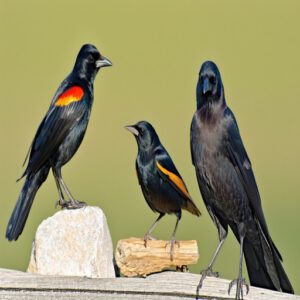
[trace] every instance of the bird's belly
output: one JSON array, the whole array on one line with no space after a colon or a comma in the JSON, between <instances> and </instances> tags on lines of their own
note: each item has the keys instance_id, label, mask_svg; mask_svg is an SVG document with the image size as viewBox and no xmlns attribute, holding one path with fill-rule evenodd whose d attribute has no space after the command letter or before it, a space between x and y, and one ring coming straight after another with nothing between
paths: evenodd
<instances>
[{"instance_id":1,"label":"bird's belly","mask_svg":"<svg viewBox=\"0 0 300 300\"><path fill-rule=\"evenodd\" d=\"M207 158L201 162L202 167L201 170L203 178L209 187L210 201L216 211L226 218L235 222L240 222L245 221L252 215L250 208L249 201L245 190L236 171L229 160L225 156L220 155Z\"/></svg>"},{"instance_id":2,"label":"bird's belly","mask_svg":"<svg viewBox=\"0 0 300 300\"><path fill-rule=\"evenodd\" d=\"M162 179L155 176L147 185L146 187L148 191L148 195L147 195L146 199L152 209L160 213L166 213L171 214L180 211L184 201L181 196L177 193L171 185Z\"/></svg>"},{"instance_id":3,"label":"bird's belly","mask_svg":"<svg viewBox=\"0 0 300 300\"><path fill-rule=\"evenodd\" d=\"M71 159L78 149L82 141L86 131L88 123L88 118L84 115L77 125L73 128L59 147L53 159L54 164L59 167L63 166L65 164Z\"/></svg>"}]
</instances>

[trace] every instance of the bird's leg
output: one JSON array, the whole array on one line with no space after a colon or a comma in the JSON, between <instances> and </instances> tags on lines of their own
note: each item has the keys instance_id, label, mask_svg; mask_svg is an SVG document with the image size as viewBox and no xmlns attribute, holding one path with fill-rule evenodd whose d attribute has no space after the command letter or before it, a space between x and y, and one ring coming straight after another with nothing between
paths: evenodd
<instances>
[{"instance_id":1,"label":"bird's leg","mask_svg":"<svg viewBox=\"0 0 300 300\"><path fill-rule=\"evenodd\" d=\"M59 206L58 205L62 207L63 208L67 206L67 202L64 198L64 197L61 187L59 183L58 177L57 177L56 173L52 167L53 174L56 184L59 196L59 200L56 203L55 207Z\"/></svg>"},{"instance_id":2,"label":"bird's leg","mask_svg":"<svg viewBox=\"0 0 300 300\"><path fill-rule=\"evenodd\" d=\"M204 279L208 276L215 277L219 277L219 273L217 272L213 272L213 270L212 269L218 255L219 251L220 251L222 246L226 239L227 235L227 229L225 229L221 226L218 226L219 236L220 241L214 253L211 261L209 265L206 269L201 271L201 275L202 275L199 283L197 289L198 290L202 287Z\"/></svg>"},{"instance_id":3,"label":"bird's leg","mask_svg":"<svg viewBox=\"0 0 300 300\"><path fill-rule=\"evenodd\" d=\"M166 248L167 247L169 243L170 245L170 257L172 262L174 258L174 246L176 243L179 248L180 246L180 245L178 241L176 241L175 234L176 236L177 227L179 222L181 218L181 211L177 213L176 214L177 219L176 222L175 226L171 239L171 241L166 244Z\"/></svg>"},{"instance_id":4,"label":"bird's leg","mask_svg":"<svg viewBox=\"0 0 300 300\"><path fill-rule=\"evenodd\" d=\"M86 206L86 203L84 202L79 201L74 199L74 198L69 190L66 185L62 178L60 170L56 170L56 174L57 174L60 185L62 186L65 192L70 200L67 202L65 207L68 209L76 209L81 208Z\"/></svg>"},{"instance_id":5,"label":"bird's leg","mask_svg":"<svg viewBox=\"0 0 300 300\"><path fill-rule=\"evenodd\" d=\"M165 214L166 213L160 213L160 214L154 223L153 223L144 236L144 246L147 247L147 241L150 239L155 239L151 236L151 232L153 231L157 224L160 220Z\"/></svg>"},{"instance_id":6,"label":"bird's leg","mask_svg":"<svg viewBox=\"0 0 300 300\"><path fill-rule=\"evenodd\" d=\"M246 282L244 278L242 276L243 253L243 243L246 231L243 223L240 223L238 227L240 239L240 254L239 267L239 271L238 278L230 282L228 290L228 295L229 295L231 290L234 285L236 285L236 299L243 299L244 294L243 290L243 286L247 287L246 288L246 294L248 294L249 290L249 286Z\"/></svg>"}]
</instances>

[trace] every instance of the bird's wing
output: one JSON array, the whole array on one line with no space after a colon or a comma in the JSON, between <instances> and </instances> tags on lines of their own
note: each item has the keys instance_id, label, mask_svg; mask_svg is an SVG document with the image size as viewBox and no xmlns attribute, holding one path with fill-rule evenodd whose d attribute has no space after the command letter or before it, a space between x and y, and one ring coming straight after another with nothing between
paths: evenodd
<instances>
[{"instance_id":1,"label":"bird's wing","mask_svg":"<svg viewBox=\"0 0 300 300\"><path fill-rule=\"evenodd\" d=\"M28 174L37 172L40 168L54 153L72 129L79 121L86 111L86 106L83 100L84 98L84 93L82 88L78 87L70 87L64 91L64 92L57 96L55 101L53 101L47 113L39 127L33 141L28 164L23 176Z\"/></svg>"},{"instance_id":2,"label":"bird's wing","mask_svg":"<svg viewBox=\"0 0 300 300\"><path fill-rule=\"evenodd\" d=\"M155 162L158 172L162 178L170 183L181 195L190 200L192 200L190 195L185 184L175 166L173 162L169 156L166 152L167 151L160 151L155 157Z\"/></svg>"},{"instance_id":3,"label":"bird's wing","mask_svg":"<svg viewBox=\"0 0 300 300\"><path fill-rule=\"evenodd\" d=\"M225 116L228 116L232 118L232 121L228 129L227 151L227 155L234 167L243 185L248 197L251 206L258 220L264 234L269 243L274 247L276 251L280 258L282 257L272 241L269 233L265 219L262 208L261 201L258 189L252 168L251 163L243 144L235 118L235 117L228 107L225 112Z\"/></svg>"},{"instance_id":4,"label":"bird's wing","mask_svg":"<svg viewBox=\"0 0 300 300\"><path fill-rule=\"evenodd\" d=\"M193 147L195 142L194 139L194 133L193 135L194 131L195 121L195 117L193 117L190 128L190 145L191 155L192 163L195 167L194 151L194 147Z\"/></svg>"},{"instance_id":5,"label":"bird's wing","mask_svg":"<svg viewBox=\"0 0 300 300\"><path fill-rule=\"evenodd\" d=\"M155 162L158 172L161 177L172 185L178 193L182 195L187 201L187 210L194 214L198 216L201 214L191 197L184 182L176 168L172 160L168 154L165 149L157 149L156 151Z\"/></svg>"}]
</instances>

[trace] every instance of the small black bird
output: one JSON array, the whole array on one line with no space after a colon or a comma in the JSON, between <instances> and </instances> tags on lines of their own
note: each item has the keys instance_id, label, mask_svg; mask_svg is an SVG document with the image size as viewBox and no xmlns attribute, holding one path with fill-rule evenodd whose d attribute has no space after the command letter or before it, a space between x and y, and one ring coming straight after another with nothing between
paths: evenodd
<instances>
[{"instance_id":1,"label":"small black bird","mask_svg":"<svg viewBox=\"0 0 300 300\"><path fill-rule=\"evenodd\" d=\"M174 248L176 241L175 236L178 223L181 218L181 210L184 209L197 216L200 216L200 212L194 203L188 191L186 186L168 153L161 143L152 125L145 121L141 121L134 125L124 127L134 134L138 145L138 153L136 161L136 169L139 183L146 201L149 206L154 212L158 212L159 216L144 236L145 246L147 246L147 240L151 238L151 233L161 218L166 214L175 214L177 219L174 231L170 242L171 246L171 260L173 260Z\"/></svg>"},{"instance_id":2,"label":"small black bird","mask_svg":"<svg viewBox=\"0 0 300 300\"><path fill-rule=\"evenodd\" d=\"M243 284L247 286L242 276L242 262L244 253L251 285L255 286L289 293L293 293L293 288L281 264L282 258L271 238L264 216L259 193L249 158L244 147L234 115L226 104L223 85L218 68L213 62L207 61L201 66L197 87L197 109L194 115L191 126L191 147L192 161L195 167L199 186L204 202L210 215L218 230L220 242L207 269L202 272L202 276L199 286L201 286L205 276L216 276L212 268L218 253L225 240L229 225L240 244L240 251L239 272L237 280L232 281L229 287L228 294L233 284L237 284L236 299L243 297Z\"/></svg>"},{"instance_id":3,"label":"small black bird","mask_svg":"<svg viewBox=\"0 0 300 300\"><path fill-rule=\"evenodd\" d=\"M26 180L8 224L6 234L8 240L17 240L19 236L22 232L35 196L39 188L46 179L51 167L55 179L59 195L59 199L58 204L63 207L70 208L79 208L85 205L85 202L76 201L71 194L63 180L61 174L61 167L71 159L79 147L83 139L88 123L91 111L93 100L93 83L97 73L100 68L113 65L108 59L101 55L95 46L87 44L82 47L77 57L74 68L68 77L62 82L55 95L46 114L37 131L29 151L26 157L24 165L29 155L27 168L21 178L26 176ZM69 201L64 200L63 190L69 198Z\"/></svg>"}]
</instances>

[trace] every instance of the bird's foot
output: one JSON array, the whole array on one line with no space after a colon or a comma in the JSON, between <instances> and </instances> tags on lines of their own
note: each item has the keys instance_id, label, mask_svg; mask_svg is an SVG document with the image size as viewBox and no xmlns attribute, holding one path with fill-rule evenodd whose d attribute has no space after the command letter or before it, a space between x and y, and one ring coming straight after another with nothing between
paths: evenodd
<instances>
[{"instance_id":1,"label":"bird's foot","mask_svg":"<svg viewBox=\"0 0 300 300\"><path fill-rule=\"evenodd\" d=\"M231 290L234 285L236 285L236 299L241 300L239 299L243 299L244 294L243 290L243 286L247 287L246 288L246 295L248 294L249 290L249 286L246 282L244 278L238 278L230 282L228 290L228 295L229 295Z\"/></svg>"},{"instance_id":2,"label":"bird's foot","mask_svg":"<svg viewBox=\"0 0 300 300\"><path fill-rule=\"evenodd\" d=\"M144 245L146 249L147 247L148 240L157 240L157 239L149 234L145 234L144 239Z\"/></svg>"},{"instance_id":3,"label":"bird's foot","mask_svg":"<svg viewBox=\"0 0 300 300\"><path fill-rule=\"evenodd\" d=\"M68 203L67 201L62 198L61 198L56 202L55 207L56 209L58 205L59 206L62 208L62 209L67 207Z\"/></svg>"},{"instance_id":4,"label":"bird's foot","mask_svg":"<svg viewBox=\"0 0 300 300\"><path fill-rule=\"evenodd\" d=\"M211 277L217 277L215 278L219 277L219 273L217 272L215 272L211 269L213 268L209 266L207 269L201 271L201 275L202 275L199 283L197 289L201 289L203 284L204 279L208 276Z\"/></svg>"},{"instance_id":5,"label":"bird's foot","mask_svg":"<svg viewBox=\"0 0 300 300\"><path fill-rule=\"evenodd\" d=\"M167 242L165 248L167 248L170 243L170 258L172 262L174 259L174 247L175 243L178 247L179 249L180 247L180 243L178 241L177 242L175 238L172 238L171 241Z\"/></svg>"},{"instance_id":6,"label":"bird's foot","mask_svg":"<svg viewBox=\"0 0 300 300\"><path fill-rule=\"evenodd\" d=\"M82 201L74 200L73 199L71 200L68 202L67 201L66 208L69 209L79 209L84 207L88 205L86 203Z\"/></svg>"}]
</instances>

